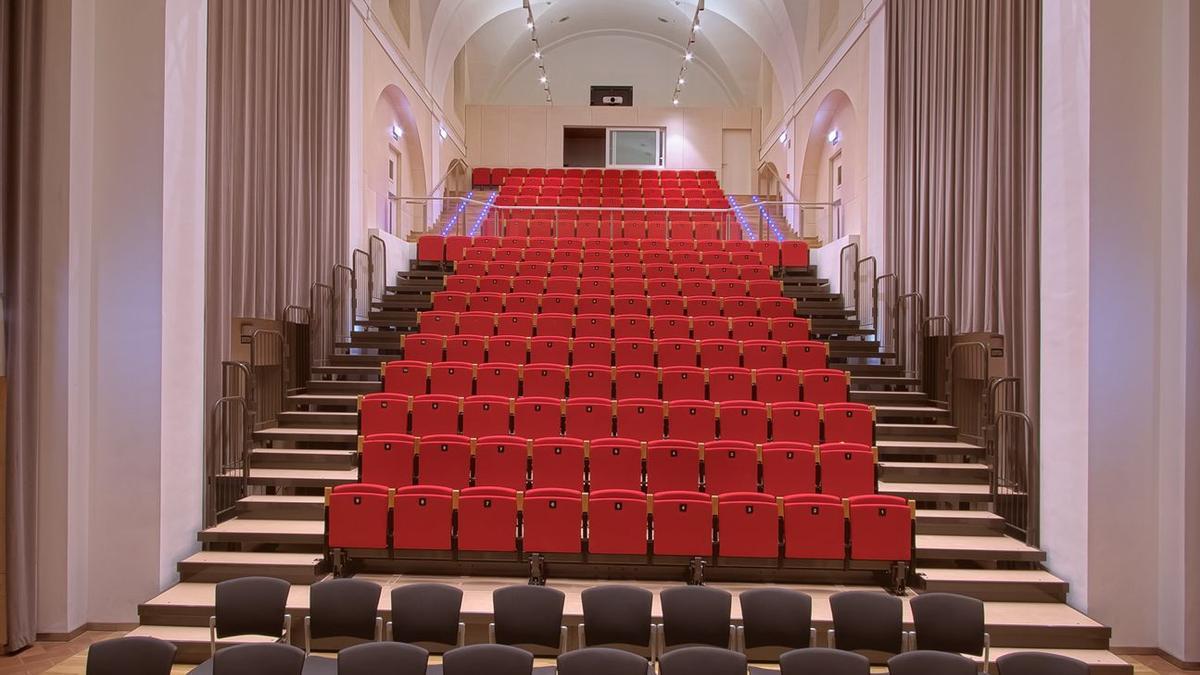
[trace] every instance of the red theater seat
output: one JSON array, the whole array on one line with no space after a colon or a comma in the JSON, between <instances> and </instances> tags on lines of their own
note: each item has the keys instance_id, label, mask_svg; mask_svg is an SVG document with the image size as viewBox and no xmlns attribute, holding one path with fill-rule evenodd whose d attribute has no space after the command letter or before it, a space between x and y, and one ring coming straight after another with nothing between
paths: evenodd
<instances>
[{"instance_id":1,"label":"red theater seat","mask_svg":"<svg viewBox=\"0 0 1200 675\"><path fill-rule=\"evenodd\" d=\"M647 444L645 463L646 469L646 490L651 493L680 490L687 491L699 491L701 457L698 443L680 439L661 439L652 441Z\"/></svg>"},{"instance_id":2,"label":"red theater seat","mask_svg":"<svg viewBox=\"0 0 1200 675\"><path fill-rule=\"evenodd\" d=\"M569 339L564 337L549 337L539 336L530 340L529 363L539 363L567 365L571 351L571 345Z\"/></svg>"},{"instance_id":3,"label":"red theater seat","mask_svg":"<svg viewBox=\"0 0 1200 675\"><path fill-rule=\"evenodd\" d=\"M507 312L497 317L497 335L527 338L533 336L537 310L536 306L527 313L517 313ZM519 295L514 293L513 296Z\"/></svg>"},{"instance_id":4,"label":"red theater seat","mask_svg":"<svg viewBox=\"0 0 1200 675\"><path fill-rule=\"evenodd\" d=\"M800 373L794 370L785 368L764 368L755 371L756 400L767 403L792 402L800 400L801 394L801 382Z\"/></svg>"},{"instance_id":5,"label":"red theater seat","mask_svg":"<svg viewBox=\"0 0 1200 675\"><path fill-rule=\"evenodd\" d=\"M565 436L587 440L609 437L613 435L613 401L608 399L584 397L569 399L565 404Z\"/></svg>"},{"instance_id":6,"label":"red theater seat","mask_svg":"<svg viewBox=\"0 0 1200 675\"><path fill-rule=\"evenodd\" d=\"M409 361L416 361L429 363L444 360L444 346L446 338L441 335L434 335L417 333L401 336L401 345L405 359Z\"/></svg>"},{"instance_id":7,"label":"red theater seat","mask_svg":"<svg viewBox=\"0 0 1200 675\"><path fill-rule=\"evenodd\" d=\"M787 367L796 370L819 370L828 368L828 343L820 341L808 340L793 340L784 343L787 357Z\"/></svg>"},{"instance_id":8,"label":"red theater seat","mask_svg":"<svg viewBox=\"0 0 1200 675\"><path fill-rule=\"evenodd\" d=\"M754 443L761 443L767 441L767 411L766 404L755 401L732 401L721 403L719 411L720 431L720 438L724 440L739 440Z\"/></svg>"},{"instance_id":9,"label":"red theater seat","mask_svg":"<svg viewBox=\"0 0 1200 675\"><path fill-rule=\"evenodd\" d=\"M418 319L419 331L424 334L446 336L455 334L458 315L450 312L430 311L420 313Z\"/></svg>"},{"instance_id":10,"label":"red theater seat","mask_svg":"<svg viewBox=\"0 0 1200 675\"><path fill-rule=\"evenodd\" d=\"M359 432L363 437L378 434L402 434L408 432L408 414L412 400L408 395L388 393L372 393L358 399L359 421Z\"/></svg>"},{"instance_id":11,"label":"red theater seat","mask_svg":"<svg viewBox=\"0 0 1200 675\"><path fill-rule=\"evenodd\" d=\"M749 369L738 367L719 367L708 370L709 394L710 400L718 402L730 401L751 400L753 391L753 377Z\"/></svg>"},{"instance_id":12,"label":"red theater seat","mask_svg":"<svg viewBox=\"0 0 1200 675\"><path fill-rule=\"evenodd\" d=\"M539 553L579 553L582 548L581 534L583 525L582 495L579 491L560 488L535 488L524 493L522 510L523 532L523 549L526 554Z\"/></svg>"},{"instance_id":13,"label":"red theater seat","mask_svg":"<svg viewBox=\"0 0 1200 675\"><path fill-rule=\"evenodd\" d=\"M641 556L647 553L648 500L645 494L631 490L598 490L589 493L588 506L588 552L597 555L610 555Z\"/></svg>"},{"instance_id":14,"label":"red theater seat","mask_svg":"<svg viewBox=\"0 0 1200 675\"><path fill-rule=\"evenodd\" d=\"M809 258L809 248L805 242L796 240L781 242L781 265L785 267L808 267L810 263Z\"/></svg>"},{"instance_id":15,"label":"red theater seat","mask_svg":"<svg viewBox=\"0 0 1200 675\"><path fill-rule=\"evenodd\" d=\"M457 433L457 424L452 428L440 428L430 431L427 425L438 424L449 424L451 403L457 415L458 398L471 395L474 381L474 367L471 363L443 361L430 365L430 395L414 398L413 407L414 412L419 410L422 415L432 415L429 419L423 417L418 421L414 421L414 429L423 429L414 433L421 435L425 433Z\"/></svg>"},{"instance_id":16,"label":"red theater seat","mask_svg":"<svg viewBox=\"0 0 1200 675\"><path fill-rule=\"evenodd\" d=\"M562 403L560 399L539 397L527 395L514 401L514 416L513 435L525 438L536 438L557 436L561 434L562 428Z\"/></svg>"},{"instance_id":17,"label":"red theater seat","mask_svg":"<svg viewBox=\"0 0 1200 675\"><path fill-rule=\"evenodd\" d=\"M358 483L341 485L328 489L325 496L327 545L332 549L367 549L380 550L388 548L388 526L391 508L391 490L383 485Z\"/></svg>"},{"instance_id":18,"label":"red theater seat","mask_svg":"<svg viewBox=\"0 0 1200 675\"><path fill-rule=\"evenodd\" d=\"M445 260L445 240L443 237L434 235L426 235L419 237L417 247L417 259L421 261L440 262Z\"/></svg>"},{"instance_id":19,"label":"red theater seat","mask_svg":"<svg viewBox=\"0 0 1200 675\"><path fill-rule=\"evenodd\" d=\"M608 314L581 314L575 317L574 328L574 336L577 340L586 338L591 339L606 339L610 337L612 332L612 316Z\"/></svg>"},{"instance_id":20,"label":"red theater seat","mask_svg":"<svg viewBox=\"0 0 1200 675\"><path fill-rule=\"evenodd\" d=\"M653 552L655 556L712 556L712 529L713 503L710 495L691 491L668 491L653 495Z\"/></svg>"},{"instance_id":21,"label":"red theater seat","mask_svg":"<svg viewBox=\"0 0 1200 675\"><path fill-rule=\"evenodd\" d=\"M716 440L704 444L703 455L705 471L705 490L711 494L721 494L733 492L754 492L758 490L758 452L755 444L742 441Z\"/></svg>"},{"instance_id":22,"label":"red theater seat","mask_svg":"<svg viewBox=\"0 0 1200 675\"><path fill-rule=\"evenodd\" d=\"M771 403L772 439L776 441L797 441L812 444L818 443L820 434L820 414L817 406L812 403L793 400Z\"/></svg>"},{"instance_id":23,"label":"red theater seat","mask_svg":"<svg viewBox=\"0 0 1200 675\"><path fill-rule=\"evenodd\" d=\"M584 486L585 462L585 442L579 439L559 437L538 438L533 441L531 455L531 482L533 487L538 488L552 487L582 490Z\"/></svg>"},{"instance_id":24,"label":"red theater seat","mask_svg":"<svg viewBox=\"0 0 1200 675\"><path fill-rule=\"evenodd\" d=\"M486 395L467 396L462 402L462 433L469 437L476 438L485 436L504 435L509 434L510 418L510 398Z\"/></svg>"},{"instance_id":25,"label":"red theater seat","mask_svg":"<svg viewBox=\"0 0 1200 675\"><path fill-rule=\"evenodd\" d=\"M784 497L784 554L786 559L809 560L843 560L846 556L846 519L842 500L837 496L821 494L793 494Z\"/></svg>"},{"instance_id":26,"label":"red theater seat","mask_svg":"<svg viewBox=\"0 0 1200 675\"><path fill-rule=\"evenodd\" d=\"M657 366L664 368L674 366L697 366L698 344L692 339L659 339L657 347Z\"/></svg>"},{"instance_id":27,"label":"red theater seat","mask_svg":"<svg viewBox=\"0 0 1200 675\"><path fill-rule=\"evenodd\" d=\"M762 459L763 491L768 494L780 496L815 493L817 488L817 470L816 453L811 444L796 442L776 442L765 443L762 447Z\"/></svg>"},{"instance_id":28,"label":"red theater seat","mask_svg":"<svg viewBox=\"0 0 1200 675\"><path fill-rule=\"evenodd\" d=\"M628 365L615 368L615 396L619 399L657 399L659 395L659 371L652 366Z\"/></svg>"},{"instance_id":29,"label":"red theater seat","mask_svg":"<svg viewBox=\"0 0 1200 675\"><path fill-rule=\"evenodd\" d=\"M453 434L434 434L421 437L419 442L417 465L418 485L437 485L457 489L469 486L471 457L471 446L470 439L464 436Z\"/></svg>"},{"instance_id":30,"label":"red theater seat","mask_svg":"<svg viewBox=\"0 0 1200 675\"><path fill-rule=\"evenodd\" d=\"M566 397L567 367L560 365L554 364L534 363L522 368L522 394L527 397L548 397L554 399L560 399Z\"/></svg>"},{"instance_id":31,"label":"red theater seat","mask_svg":"<svg viewBox=\"0 0 1200 675\"><path fill-rule=\"evenodd\" d=\"M409 396L413 396L426 393L428 388L429 363L415 361L390 361L383 366L383 391L387 393L403 394Z\"/></svg>"},{"instance_id":32,"label":"red theater seat","mask_svg":"<svg viewBox=\"0 0 1200 675\"><path fill-rule=\"evenodd\" d=\"M706 368L739 367L741 363L741 344L737 341L726 339L708 339L700 341L698 346L699 350L700 366Z\"/></svg>"},{"instance_id":33,"label":"red theater seat","mask_svg":"<svg viewBox=\"0 0 1200 675\"><path fill-rule=\"evenodd\" d=\"M447 551L451 550L453 514L453 492L451 488L433 485L417 485L398 489L395 495L393 514L393 549L398 550Z\"/></svg>"},{"instance_id":34,"label":"red theater seat","mask_svg":"<svg viewBox=\"0 0 1200 675\"><path fill-rule=\"evenodd\" d=\"M866 495L849 498L850 544L850 558L854 560L909 561L913 558L912 552L914 511L913 504L901 497L888 495Z\"/></svg>"},{"instance_id":35,"label":"red theater seat","mask_svg":"<svg viewBox=\"0 0 1200 675\"><path fill-rule=\"evenodd\" d=\"M498 486L518 490L525 489L527 482L527 470L530 442L526 439L505 435L492 435L478 438L475 444L474 484L478 486Z\"/></svg>"},{"instance_id":36,"label":"red theater seat","mask_svg":"<svg viewBox=\"0 0 1200 675\"><path fill-rule=\"evenodd\" d=\"M520 392L521 376L520 367L513 364L494 363L476 366L476 393L480 395L500 396L507 398L516 398Z\"/></svg>"},{"instance_id":37,"label":"red theater seat","mask_svg":"<svg viewBox=\"0 0 1200 675\"><path fill-rule=\"evenodd\" d=\"M820 472L821 493L845 498L861 495L876 493L876 463L874 450L867 446L848 443L828 443L820 445L817 449Z\"/></svg>"},{"instance_id":38,"label":"red theater seat","mask_svg":"<svg viewBox=\"0 0 1200 675\"><path fill-rule=\"evenodd\" d=\"M571 366L568 380L570 397L575 398L583 397L611 399L613 394L613 370L610 366L594 365Z\"/></svg>"},{"instance_id":39,"label":"red theater seat","mask_svg":"<svg viewBox=\"0 0 1200 675\"><path fill-rule=\"evenodd\" d=\"M782 318L793 317L796 312L796 303L794 299L781 297L765 297L757 299L758 309L758 315L769 318Z\"/></svg>"},{"instance_id":40,"label":"red theater seat","mask_svg":"<svg viewBox=\"0 0 1200 675\"><path fill-rule=\"evenodd\" d=\"M691 335L691 318L680 315L671 316L665 315L657 315L652 318L653 337L660 341L659 348L659 358L658 365L663 366L661 358L662 341L669 340L688 339ZM685 365L695 365L695 350L693 347L692 363Z\"/></svg>"},{"instance_id":41,"label":"red theater seat","mask_svg":"<svg viewBox=\"0 0 1200 675\"><path fill-rule=\"evenodd\" d=\"M742 343L742 353L743 365L747 368L758 370L759 369L780 368L784 367L784 352L782 343L770 340L750 340Z\"/></svg>"},{"instance_id":42,"label":"red theater seat","mask_svg":"<svg viewBox=\"0 0 1200 675\"><path fill-rule=\"evenodd\" d=\"M771 339L784 342L809 340L810 333L808 319L792 317L769 318Z\"/></svg>"},{"instance_id":43,"label":"red theater seat","mask_svg":"<svg viewBox=\"0 0 1200 675\"><path fill-rule=\"evenodd\" d=\"M392 488L405 487L414 483L416 438L406 434L376 434L360 439L359 476L360 482L382 485Z\"/></svg>"},{"instance_id":44,"label":"red theater seat","mask_svg":"<svg viewBox=\"0 0 1200 675\"><path fill-rule=\"evenodd\" d=\"M828 442L842 442L873 446L875 442L875 411L872 406L856 403L833 403L821 406L821 416L823 424L823 441Z\"/></svg>"},{"instance_id":45,"label":"red theater seat","mask_svg":"<svg viewBox=\"0 0 1200 675\"><path fill-rule=\"evenodd\" d=\"M573 314L563 313L542 313L536 316L535 329L536 337L558 337L566 339L572 337L574 318Z\"/></svg>"},{"instance_id":46,"label":"red theater seat","mask_svg":"<svg viewBox=\"0 0 1200 675\"><path fill-rule=\"evenodd\" d=\"M652 325L650 317L631 315L623 315L615 318L613 329L613 335L617 340L619 346L622 339L636 338L645 339L651 338L652 332Z\"/></svg>"},{"instance_id":47,"label":"red theater seat","mask_svg":"<svg viewBox=\"0 0 1200 675\"><path fill-rule=\"evenodd\" d=\"M776 558L779 554L779 507L774 496L755 492L733 492L722 494L718 497L718 533L719 555L723 557L746 558Z\"/></svg>"},{"instance_id":48,"label":"red theater seat","mask_svg":"<svg viewBox=\"0 0 1200 675\"><path fill-rule=\"evenodd\" d=\"M644 338L622 338L614 341L614 360L616 366L654 366L656 359L656 349L655 344L652 340Z\"/></svg>"},{"instance_id":49,"label":"red theater seat","mask_svg":"<svg viewBox=\"0 0 1200 675\"><path fill-rule=\"evenodd\" d=\"M847 371L824 369L805 370L803 374L803 384L804 400L817 404L838 403L848 402L850 383L850 375Z\"/></svg>"},{"instance_id":50,"label":"red theater seat","mask_svg":"<svg viewBox=\"0 0 1200 675\"><path fill-rule=\"evenodd\" d=\"M698 442L708 442L716 438L716 407L713 402L705 400L692 400L684 399L669 401L668 406L668 417L669 437L673 439L680 439Z\"/></svg>"},{"instance_id":51,"label":"red theater seat","mask_svg":"<svg viewBox=\"0 0 1200 675\"><path fill-rule=\"evenodd\" d=\"M468 299L471 294L454 291L437 291L432 294L432 306L434 311L443 312L462 312L467 310L468 304Z\"/></svg>"},{"instance_id":52,"label":"red theater seat","mask_svg":"<svg viewBox=\"0 0 1200 675\"><path fill-rule=\"evenodd\" d=\"M693 366L675 366L661 369L662 399L669 401L687 399L703 400L707 398L705 391L706 374L703 369Z\"/></svg>"},{"instance_id":53,"label":"red theater seat","mask_svg":"<svg viewBox=\"0 0 1200 675\"><path fill-rule=\"evenodd\" d=\"M471 311L458 314L458 326L457 333L465 335L475 335L490 336L495 334L496 326L496 313L492 311ZM421 314L423 319L426 314Z\"/></svg>"},{"instance_id":54,"label":"red theater seat","mask_svg":"<svg viewBox=\"0 0 1200 675\"><path fill-rule=\"evenodd\" d=\"M516 491L509 488L487 486L461 489L458 499L458 531L457 543L459 551L502 552L516 551L518 512Z\"/></svg>"},{"instance_id":55,"label":"red theater seat","mask_svg":"<svg viewBox=\"0 0 1200 675\"><path fill-rule=\"evenodd\" d=\"M456 335L447 337L446 342L446 360L464 362L470 364L483 362L487 349L486 337L478 336Z\"/></svg>"},{"instance_id":56,"label":"red theater seat","mask_svg":"<svg viewBox=\"0 0 1200 675\"><path fill-rule=\"evenodd\" d=\"M571 366L584 365L598 365L607 367L612 365L613 361L614 343L609 339L588 338L573 340L571 344Z\"/></svg>"},{"instance_id":57,"label":"red theater seat","mask_svg":"<svg viewBox=\"0 0 1200 675\"><path fill-rule=\"evenodd\" d=\"M488 338L487 349L487 362L516 365L522 365L527 362L531 339L523 337L500 335Z\"/></svg>"},{"instance_id":58,"label":"red theater seat","mask_svg":"<svg viewBox=\"0 0 1200 675\"><path fill-rule=\"evenodd\" d=\"M620 437L622 438L602 438L591 441L588 451L588 480L589 490L621 489L638 490L642 485L642 462L641 443L638 439Z\"/></svg>"},{"instance_id":59,"label":"red theater seat","mask_svg":"<svg viewBox=\"0 0 1200 675\"><path fill-rule=\"evenodd\" d=\"M692 320L692 337L697 340L727 340L730 336L730 319L723 317L700 317Z\"/></svg>"},{"instance_id":60,"label":"red theater seat","mask_svg":"<svg viewBox=\"0 0 1200 675\"><path fill-rule=\"evenodd\" d=\"M637 399L618 400L616 406L616 434L621 437L644 441L658 440L664 438L664 423L666 415L663 401L657 398L641 398Z\"/></svg>"}]
</instances>

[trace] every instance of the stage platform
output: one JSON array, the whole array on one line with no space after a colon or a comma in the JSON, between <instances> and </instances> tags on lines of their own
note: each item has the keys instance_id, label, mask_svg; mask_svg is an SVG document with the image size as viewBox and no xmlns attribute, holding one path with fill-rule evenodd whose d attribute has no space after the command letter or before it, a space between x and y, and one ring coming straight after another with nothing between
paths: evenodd
<instances>
[{"instance_id":1,"label":"stage platform","mask_svg":"<svg viewBox=\"0 0 1200 675\"><path fill-rule=\"evenodd\" d=\"M1106 650L1110 629L1064 604L1051 602L985 602L986 622L992 645L992 658L1011 651L1038 649L1074 656L1092 664L1092 672L1105 675L1132 672L1132 666ZM153 635L174 641L180 646L180 658L190 662L199 662L208 656L208 619L212 611L215 583L181 583L140 606L141 626L131 634ZM487 642L487 625L492 619L491 591L506 585L527 583L523 577L446 577L362 574L356 577L374 581L383 586L379 612L386 619L390 617L390 589L401 585L425 582L446 583L463 589L462 620L467 624L467 643ZM581 592L588 587L621 583L643 587L656 594L653 610L654 619L661 617L657 594L662 589L683 584L653 581L619 582L553 579L547 585L565 592L564 622L570 629L571 648L577 647L575 628L582 620ZM832 627L828 596L843 590L867 590L886 593L878 586L803 585L776 584L808 593L813 599L813 625L818 629L818 645L824 644L826 630ZM294 625L300 625L309 608L309 586L293 585L287 605ZM740 591L763 585L744 583L708 583L710 587L724 588L733 594L732 617L735 624L742 620L737 595ZM907 601L916 594L910 590L904 597L905 627L911 630L911 616Z\"/></svg>"}]
</instances>

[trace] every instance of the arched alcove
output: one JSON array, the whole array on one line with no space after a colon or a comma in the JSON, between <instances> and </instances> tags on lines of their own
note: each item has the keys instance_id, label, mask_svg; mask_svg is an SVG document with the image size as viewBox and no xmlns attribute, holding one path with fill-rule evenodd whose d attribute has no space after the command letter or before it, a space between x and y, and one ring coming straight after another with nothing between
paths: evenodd
<instances>
[{"instance_id":1,"label":"arched alcove","mask_svg":"<svg viewBox=\"0 0 1200 675\"><path fill-rule=\"evenodd\" d=\"M835 89L827 94L819 105L809 129L798 164L800 176L797 194L802 202L818 204L837 204L831 208L807 211L805 232L817 234L822 240L828 242L847 234L859 233L862 224L847 216L858 213L858 198L856 167L862 166L858 154L863 152L861 139L857 137L856 114L852 101L843 90Z\"/></svg>"},{"instance_id":2,"label":"arched alcove","mask_svg":"<svg viewBox=\"0 0 1200 675\"><path fill-rule=\"evenodd\" d=\"M413 224L413 215L404 210L403 204L393 202L388 196L424 196L427 191L424 156L421 140L421 130L406 95L396 85L389 85L378 95L370 120L363 151L365 185L370 203L366 211L366 227L390 231L401 237L406 236Z\"/></svg>"}]
</instances>

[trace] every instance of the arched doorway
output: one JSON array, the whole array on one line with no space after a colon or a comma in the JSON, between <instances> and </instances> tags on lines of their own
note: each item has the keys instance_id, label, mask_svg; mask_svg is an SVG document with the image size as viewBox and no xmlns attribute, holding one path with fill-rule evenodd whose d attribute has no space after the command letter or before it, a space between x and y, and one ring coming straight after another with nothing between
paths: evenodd
<instances>
[{"instance_id":1,"label":"arched doorway","mask_svg":"<svg viewBox=\"0 0 1200 675\"><path fill-rule=\"evenodd\" d=\"M810 127L800 162L801 171L798 195L803 202L828 206L808 211L805 230L817 235L825 242L834 241L844 236L861 232L861 224L856 217L860 212L857 167L862 166L860 159L861 144L856 136L856 112L850 99L844 91L836 89L827 94L819 106Z\"/></svg>"}]
</instances>

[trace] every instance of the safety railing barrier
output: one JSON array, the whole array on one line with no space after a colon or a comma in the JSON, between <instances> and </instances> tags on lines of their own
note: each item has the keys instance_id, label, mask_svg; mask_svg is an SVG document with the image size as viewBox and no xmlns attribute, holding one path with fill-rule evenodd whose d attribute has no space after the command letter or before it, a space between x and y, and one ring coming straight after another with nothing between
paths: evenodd
<instances>
[{"instance_id":1,"label":"safety railing barrier","mask_svg":"<svg viewBox=\"0 0 1200 675\"><path fill-rule=\"evenodd\" d=\"M1023 409L1020 399L1020 379L1015 377L993 378L988 388L987 425L985 435L994 512L1005 519L1007 533L1031 546L1040 546L1040 454L1035 426L1031 418Z\"/></svg>"},{"instance_id":2,"label":"safety railing barrier","mask_svg":"<svg viewBox=\"0 0 1200 675\"><path fill-rule=\"evenodd\" d=\"M253 376L248 363L225 361L221 364L221 396L209 407L205 443L206 482L204 492L204 515L206 528L232 516L236 510L237 502L246 495L248 482L249 456L254 426L254 415L247 402L253 387Z\"/></svg>"},{"instance_id":3,"label":"safety railing barrier","mask_svg":"<svg viewBox=\"0 0 1200 675\"><path fill-rule=\"evenodd\" d=\"M362 283L365 281L369 282L370 276L370 257L368 253L360 249L353 249L351 258L352 280L352 303L351 314L353 319L367 318L371 305L371 297L369 283Z\"/></svg>"},{"instance_id":4,"label":"safety railing barrier","mask_svg":"<svg viewBox=\"0 0 1200 675\"><path fill-rule=\"evenodd\" d=\"M296 305L290 305L284 309L281 328L285 344L285 354L287 378L285 386L289 393L307 386L311 373L312 357L312 314L310 308Z\"/></svg>"},{"instance_id":5,"label":"safety railing barrier","mask_svg":"<svg viewBox=\"0 0 1200 675\"><path fill-rule=\"evenodd\" d=\"M313 366L327 366L334 349L334 340L336 320L334 310L334 294L332 285L315 282L310 285L310 302L309 306L310 314L310 352L312 358L310 362Z\"/></svg>"},{"instance_id":6,"label":"safety railing barrier","mask_svg":"<svg viewBox=\"0 0 1200 675\"><path fill-rule=\"evenodd\" d=\"M248 406L254 414L256 430L277 425L280 413L285 409L288 377L287 370L286 339L281 331L259 329L242 338L243 343L248 344L250 357L249 368L251 385L246 396Z\"/></svg>"},{"instance_id":7,"label":"safety railing barrier","mask_svg":"<svg viewBox=\"0 0 1200 675\"><path fill-rule=\"evenodd\" d=\"M985 432L987 420L988 370L989 347L981 342L971 341L950 345L945 360L945 404L950 416L950 423L958 428L960 440L981 446L985 444Z\"/></svg>"},{"instance_id":8,"label":"safety railing barrier","mask_svg":"<svg viewBox=\"0 0 1200 675\"><path fill-rule=\"evenodd\" d=\"M338 263L334 265L331 274L332 301L331 310L333 325L333 340L330 346L332 352L333 345L341 341L348 341L352 332L356 314L355 290L356 280L353 267Z\"/></svg>"},{"instance_id":9,"label":"safety railing barrier","mask_svg":"<svg viewBox=\"0 0 1200 675\"><path fill-rule=\"evenodd\" d=\"M373 303L381 301L388 285L389 281L387 261L387 245L384 239L376 235L371 235L368 244L368 260L369 264L368 277L369 301Z\"/></svg>"},{"instance_id":10,"label":"safety railing barrier","mask_svg":"<svg viewBox=\"0 0 1200 675\"><path fill-rule=\"evenodd\" d=\"M883 351L891 351L895 349L893 330L896 320L894 312L899 289L898 278L893 272L875 277L872 281L872 319L870 326Z\"/></svg>"}]
</instances>

